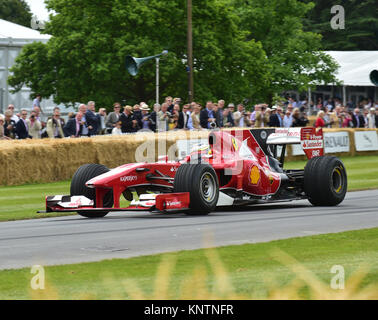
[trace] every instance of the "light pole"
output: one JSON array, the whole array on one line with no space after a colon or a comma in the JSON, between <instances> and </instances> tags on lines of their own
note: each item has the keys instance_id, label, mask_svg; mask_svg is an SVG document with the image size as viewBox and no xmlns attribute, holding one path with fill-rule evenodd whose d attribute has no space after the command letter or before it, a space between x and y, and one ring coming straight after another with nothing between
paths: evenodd
<instances>
[{"instance_id":1,"label":"light pole","mask_svg":"<svg viewBox=\"0 0 378 320\"><path fill-rule=\"evenodd\" d=\"M187 16L188 22L187 21L188 26L187 35L188 46L187 44L188 50L187 54L188 62L188 75L189 79L188 84L189 89L188 90L188 95L189 103L193 102L194 92L194 87L193 82L194 84L193 75L193 43L192 22L192 0L187 0Z\"/></svg>"}]
</instances>

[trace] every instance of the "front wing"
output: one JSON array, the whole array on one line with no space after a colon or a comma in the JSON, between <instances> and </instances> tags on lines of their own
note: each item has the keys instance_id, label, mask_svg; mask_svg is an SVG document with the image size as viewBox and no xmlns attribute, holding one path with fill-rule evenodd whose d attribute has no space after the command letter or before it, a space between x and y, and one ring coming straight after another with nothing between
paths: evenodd
<instances>
[{"instance_id":1,"label":"front wing","mask_svg":"<svg viewBox=\"0 0 378 320\"><path fill-rule=\"evenodd\" d=\"M129 206L124 208L99 208L95 207L94 201L89 199L84 196L50 196L46 197L46 211L40 211L37 213L64 212L104 212L139 211L158 211L163 212L189 209L190 199L190 193L165 193L167 194L143 195L140 196L139 200L133 200Z\"/></svg>"}]
</instances>

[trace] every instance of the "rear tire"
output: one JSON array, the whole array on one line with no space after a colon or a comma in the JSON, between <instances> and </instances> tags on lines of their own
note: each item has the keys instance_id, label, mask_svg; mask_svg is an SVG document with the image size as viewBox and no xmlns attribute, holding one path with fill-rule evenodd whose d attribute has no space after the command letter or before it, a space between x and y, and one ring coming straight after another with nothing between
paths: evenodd
<instances>
[{"instance_id":1,"label":"rear tire","mask_svg":"<svg viewBox=\"0 0 378 320\"><path fill-rule=\"evenodd\" d=\"M185 213L191 215L206 215L215 210L219 196L219 187L218 178L214 170L210 165L204 164L182 164L176 173L174 183L174 192L190 192L190 210Z\"/></svg>"},{"instance_id":2,"label":"rear tire","mask_svg":"<svg viewBox=\"0 0 378 320\"><path fill-rule=\"evenodd\" d=\"M336 157L332 156L324 156L322 157L317 157L310 159L305 168L304 173L304 189L310 203L316 206L335 206L339 204L344 200L347 190L347 176L345 167L342 161Z\"/></svg>"},{"instance_id":3,"label":"rear tire","mask_svg":"<svg viewBox=\"0 0 378 320\"><path fill-rule=\"evenodd\" d=\"M81 195L86 197L91 200L93 200L96 206L96 194L95 189L89 188L84 184L93 178L110 171L107 167L97 164L87 164L82 166L77 170L72 179L71 184L70 192L71 196L76 196ZM98 212L82 211L84 212L78 212L78 214L84 217L91 218L101 218L107 215L109 212L104 211ZM114 202L112 189L104 196L103 204L104 208L112 208Z\"/></svg>"}]
</instances>

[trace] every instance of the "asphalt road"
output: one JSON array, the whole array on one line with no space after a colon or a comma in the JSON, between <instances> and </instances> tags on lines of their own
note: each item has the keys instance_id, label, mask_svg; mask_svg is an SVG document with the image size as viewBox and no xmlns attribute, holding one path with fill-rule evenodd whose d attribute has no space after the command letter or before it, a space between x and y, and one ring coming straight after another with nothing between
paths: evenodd
<instances>
[{"instance_id":1,"label":"asphalt road","mask_svg":"<svg viewBox=\"0 0 378 320\"><path fill-rule=\"evenodd\" d=\"M343 203L337 207L313 207L306 201L253 206L240 208L236 211L226 210L218 211L208 216L200 217L187 216L183 214L119 213L111 214L102 219L92 220L76 216L0 223L0 269L6 269L26 267L33 265L49 265L96 261L113 258L121 258L187 249L196 249L211 245L222 246L226 245L261 242L286 238L367 228L378 227L378 190L348 193Z\"/></svg>"}]
</instances>

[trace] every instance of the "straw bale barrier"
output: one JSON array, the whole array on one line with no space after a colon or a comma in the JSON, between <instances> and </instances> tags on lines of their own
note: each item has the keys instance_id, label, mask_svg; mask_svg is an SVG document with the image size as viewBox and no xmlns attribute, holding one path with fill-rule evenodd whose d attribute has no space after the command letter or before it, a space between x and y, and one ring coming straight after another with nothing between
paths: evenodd
<instances>
[{"instance_id":1,"label":"straw bale barrier","mask_svg":"<svg viewBox=\"0 0 378 320\"><path fill-rule=\"evenodd\" d=\"M123 164L136 162L150 153L155 161L162 155L168 154L170 159L174 158L175 150L174 145L177 140L188 139L190 134L191 138L199 139L208 137L208 131L189 132L185 131L171 131L163 133L146 133L133 135L113 136L104 136L91 138L71 139L57 139L0 141L0 185L18 185L30 183L37 183L69 180L80 165L88 163L98 163L103 164L110 168L114 168ZM355 155L354 129L325 129L325 132L340 131L348 131L350 140L350 152L345 155ZM288 151L288 160L305 158L302 156L293 157L289 146ZM377 151L358 153L360 154L378 154ZM360 131L365 129L355 129Z\"/></svg>"}]
</instances>

